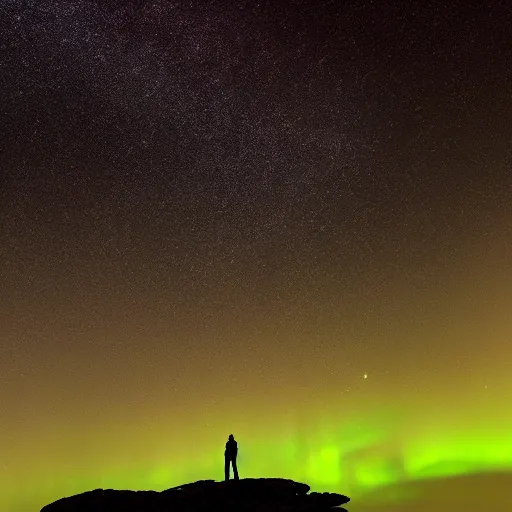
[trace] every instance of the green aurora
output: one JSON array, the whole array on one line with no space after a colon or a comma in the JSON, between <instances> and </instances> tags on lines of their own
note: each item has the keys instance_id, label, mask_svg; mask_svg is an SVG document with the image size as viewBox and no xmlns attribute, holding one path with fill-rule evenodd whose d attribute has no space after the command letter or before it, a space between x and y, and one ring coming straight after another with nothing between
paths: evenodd
<instances>
[{"instance_id":1,"label":"green aurora","mask_svg":"<svg viewBox=\"0 0 512 512\"><path fill-rule=\"evenodd\" d=\"M235 425L240 445L239 466L242 477L284 477L311 484L312 490L338 492L352 497L349 510L362 511L422 502L427 491L421 489L422 482L442 480L446 491L451 477L481 477L485 475L512 471L512 418L495 409L495 414L484 418L468 406L463 414L445 415L445 420L427 422L426 418L438 414L442 408L423 410L423 416L415 415L416 428L405 424L405 415L383 409L379 413L361 414L349 421L330 415L321 425L312 421L294 429L290 415L278 424L279 434L256 423ZM94 455L90 450L102 450L102 443L111 442L104 437L85 450L71 432L60 432L63 453L68 445L73 452L73 461L65 454L45 452L46 468L19 466L20 474L3 474L4 489L1 504L3 510L19 511L33 509L60 498L95 488L148 489L160 490L201 479L221 480L223 431L210 424L211 430L202 423L204 429L181 434L185 443L166 441L165 428L144 429L142 425L134 425L130 432L117 424L118 433L125 438L123 451L106 449ZM466 493L464 498L474 500L474 488ZM454 498L447 493L447 511ZM478 421L469 422L474 414ZM30 484L25 488L21 481Z\"/></svg>"}]
</instances>

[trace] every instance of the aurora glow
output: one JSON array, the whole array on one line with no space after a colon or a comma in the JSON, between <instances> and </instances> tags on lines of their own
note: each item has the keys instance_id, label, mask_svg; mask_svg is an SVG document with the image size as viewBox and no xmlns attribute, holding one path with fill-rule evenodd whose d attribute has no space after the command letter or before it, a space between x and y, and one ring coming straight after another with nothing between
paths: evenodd
<instances>
[{"instance_id":1,"label":"aurora glow","mask_svg":"<svg viewBox=\"0 0 512 512\"><path fill-rule=\"evenodd\" d=\"M239 459L245 477L282 476L310 483L315 490L342 492L352 497L351 510L360 511L425 500L425 492L419 484L425 480L446 479L435 497L446 512L459 509L447 507L453 500L449 477L458 476L481 478L484 484L477 486L473 481L458 504L484 503L481 493L488 492L489 484L485 479L486 474L504 474L512 469L512 440L509 434L512 423L512 415L495 400L483 418L481 405L474 395L475 404L463 403L449 414L443 405L391 410L375 405L369 411L351 415L350 421L342 419L345 414L325 414L324 423L315 421L321 416L320 410L308 421L273 415L273 428L252 413L249 418L231 423L238 436L245 441ZM171 419L164 419L160 424L141 421L128 428L124 420L104 427L112 436L106 436L98 429L83 448L76 430L48 432L39 441L54 439L34 451L36 464L31 468L20 466L17 473L2 474L7 485L2 495L4 509L9 510L35 501L36 495L27 493L20 502L18 477L33 483L37 478L37 501L45 502L93 488L165 489L185 482L209 478L222 479L219 447L225 428L221 421L207 423L213 419L199 413L189 420L189 428L172 428L172 435L166 431ZM504 504L508 498L504 493L485 497L485 503ZM124 449L112 444L114 437L119 437ZM193 446L187 459L184 444Z\"/></svg>"},{"instance_id":2,"label":"aurora glow","mask_svg":"<svg viewBox=\"0 0 512 512\"><path fill-rule=\"evenodd\" d=\"M512 463L512 187L511 6L506 0L471 6L456 2L422 7L419 3L298 1L292 2L125 0L0 0L0 72L3 132L0 155L0 363L2 422L0 441L0 511L29 512L62 497L98 488L159 490L202 479L223 479L223 447L230 432L238 439L240 477L284 477L309 484L313 491L332 491L350 496L349 512L446 512L512 510Z\"/></svg>"}]
</instances>

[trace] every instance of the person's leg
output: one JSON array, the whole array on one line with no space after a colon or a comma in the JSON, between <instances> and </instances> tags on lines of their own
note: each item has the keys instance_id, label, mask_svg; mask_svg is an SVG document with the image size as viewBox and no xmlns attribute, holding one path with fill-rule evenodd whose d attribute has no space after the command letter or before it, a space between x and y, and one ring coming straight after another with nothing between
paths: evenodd
<instances>
[{"instance_id":1,"label":"person's leg","mask_svg":"<svg viewBox=\"0 0 512 512\"><path fill-rule=\"evenodd\" d=\"M237 467L236 459L235 457L232 461L233 466L234 478L235 480L239 480L239 477Z\"/></svg>"},{"instance_id":2,"label":"person's leg","mask_svg":"<svg viewBox=\"0 0 512 512\"><path fill-rule=\"evenodd\" d=\"M229 479L229 478L230 466L229 468L230 461L228 457L225 457L225 481L228 481Z\"/></svg>"}]
</instances>

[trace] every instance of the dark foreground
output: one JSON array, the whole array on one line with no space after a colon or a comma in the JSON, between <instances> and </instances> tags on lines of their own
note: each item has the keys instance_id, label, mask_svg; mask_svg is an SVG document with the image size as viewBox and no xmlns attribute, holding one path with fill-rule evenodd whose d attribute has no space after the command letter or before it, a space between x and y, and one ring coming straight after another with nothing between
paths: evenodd
<instances>
[{"instance_id":1,"label":"dark foreground","mask_svg":"<svg viewBox=\"0 0 512 512\"><path fill-rule=\"evenodd\" d=\"M347 496L331 493L309 493L310 489L308 485L284 479L272 478L248 479L236 481L220 482L205 480L183 485L159 492L155 491L137 491L101 489L86 492L82 494L61 499L42 508L41 512L205 512L219 511L237 512L326 512L335 507L336 512L346 511L339 506L350 501Z\"/></svg>"}]
</instances>

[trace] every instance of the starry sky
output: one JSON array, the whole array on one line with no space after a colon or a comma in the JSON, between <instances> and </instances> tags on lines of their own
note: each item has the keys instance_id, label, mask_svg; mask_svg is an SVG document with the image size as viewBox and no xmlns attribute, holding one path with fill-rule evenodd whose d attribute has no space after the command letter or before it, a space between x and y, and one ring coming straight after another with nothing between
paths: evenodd
<instances>
[{"instance_id":1,"label":"starry sky","mask_svg":"<svg viewBox=\"0 0 512 512\"><path fill-rule=\"evenodd\" d=\"M405 2L395 6L370 1L90 0L0 0L0 290L0 508L12 512L35 510L59 498L97 488L162 489L201 479L223 479L223 447L231 431L239 443L240 477L284 477L306 482L316 490L350 495L350 512L418 510L461 512L471 504L509 504L512 481L512 378L512 49L512 10L509 2Z\"/></svg>"}]
</instances>

